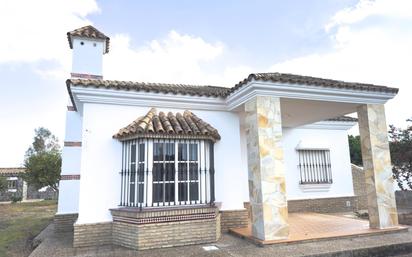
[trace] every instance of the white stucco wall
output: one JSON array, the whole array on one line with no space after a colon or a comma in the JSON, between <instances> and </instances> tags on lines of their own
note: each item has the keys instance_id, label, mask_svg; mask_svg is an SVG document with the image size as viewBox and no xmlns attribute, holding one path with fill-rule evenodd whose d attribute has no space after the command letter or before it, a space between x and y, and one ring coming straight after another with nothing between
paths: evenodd
<instances>
[{"instance_id":1,"label":"white stucco wall","mask_svg":"<svg viewBox=\"0 0 412 257\"><path fill-rule=\"evenodd\" d=\"M101 222L112 220L109 209L118 207L120 195L121 143L111 137L117 131L139 117L146 114L150 108L118 105L98 104L86 103L83 107L83 125L80 116L76 118L71 117L69 122L76 123L73 127L82 128L81 138L82 144L81 151L75 148L64 149L63 152L68 160L81 160L78 164L74 163L68 164L63 163L64 169L68 171L80 168L81 181L66 181L61 184L61 196L59 200L59 213L68 213L79 212L78 224ZM285 156L286 185L289 200L297 199L348 196L353 196L353 190L346 130L338 129L323 129L283 128L283 144ZM242 126L240 114L232 112L197 110L190 109L197 115L218 129L222 139L215 144L215 185L216 201L222 210L243 209L243 204L249 200L247 166L247 153L245 135L245 131ZM303 190L299 184L298 156L296 149L298 144L311 147L326 147L330 149L332 168L333 184L327 189L307 191ZM184 109L166 109L158 108L158 111L184 112ZM70 136L74 141L79 136L79 132L76 136Z\"/></svg>"},{"instance_id":2,"label":"white stucco wall","mask_svg":"<svg viewBox=\"0 0 412 257\"><path fill-rule=\"evenodd\" d=\"M72 66L72 72L75 73L87 74L96 75L102 75L103 54L105 45L104 41L100 40L90 40L86 38L73 38ZM83 42L83 45L80 43Z\"/></svg>"},{"instance_id":3,"label":"white stucco wall","mask_svg":"<svg viewBox=\"0 0 412 257\"><path fill-rule=\"evenodd\" d=\"M58 209L57 214L78 213L79 191L79 180L61 180L59 184L59 190ZM61 175L76 175L80 174L81 147L70 147L64 146L62 150L62 162ZM82 142L82 118L79 112L67 111L66 113L65 142L69 141L72 142Z\"/></svg>"},{"instance_id":4,"label":"white stucco wall","mask_svg":"<svg viewBox=\"0 0 412 257\"><path fill-rule=\"evenodd\" d=\"M73 111L67 111L66 114L66 119L65 136L64 140L67 141L81 141L82 135L82 118L79 112Z\"/></svg>"},{"instance_id":5,"label":"white stucco wall","mask_svg":"<svg viewBox=\"0 0 412 257\"><path fill-rule=\"evenodd\" d=\"M283 133L282 146L284 150L284 159L286 182L286 187L288 200L350 196L354 195L353 189L351 168L349 151L349 147L347 130L343 127L336 123L334 127L329 127L312 129L308 129L303 127L293 128L283 128ZM299 144L301 147L326 148L330 149L333 183L327 187L308 186L304 187L299 185L300 173L298 166L299 162L299 157L296 148ZM242 172L247 173L247 144L246 140L245 129L241 121L241 138ZM244 201L248 201L249 197L247 186L242 193L242 197ZM243 113L238 114L243 116Z\"/></svg>"},{"instance_id":6,"label":"white stucco wall","mask_svg":"<svg viewBox=\"0 0 412 257\"><path fill-rule=\"evenodd\" d=\"M65 214L78 213L79 199L79 180L62 180L59 184L59 193L57 214Z\"/></svg>"},{"instance_id":7,"label":"white stucco wall","mask_svg":"<svg viewBox=\"0 0 412 257\"><path fill-rule=\"evenodd\" d=\"M82 148L80 147L63 147L62 154L62 164L61 175L71 175L75 174L76 175L80 173L80 164Z\"/></svg>"},{"instance_id":8,"label":"white stucco wall","mask_svg":"<svg viewBox=\"0 0 412 257\"><path fill-rule=\"evenodd\" d=\"M120 198L121 143L111 138L118 130L149 111L150 107L138 107L115 105L91 104L84 104L83 111L83 127L79 212L78 224L101 222L112 220L109 209L118 207ZM215 144L215 184L216 202L221 202L221 209L243 209L244 196L247 191L247 174L242 164L241 156L239 120L237 113L197 110L191 109L195 114L217 128L223 139ZM157 108L161 111L183 112L185 110Z\"/></svg>"},{"instance_id":9,"label":"white stucco wall","mask_svg":"<svg viewBox=\"0 0 412 257\"><path fill-rule=\"evenodd\" d=\"M297 128L293 129L287 128L283 128L283 142L285 161L286 181L286 185L288 200L298 199L313 198L352 196L354 195L353 188L350 161L349 148L346 130L320 129L301 129ZM299 185L300 173L298 166L299 162L299 157L296 148L299 143L302 147L327 148L330 150L330 155L331 161L333 182L329 188L317 189L311 189L310 192L306 191Z\"/></svg>"}]
</instances>

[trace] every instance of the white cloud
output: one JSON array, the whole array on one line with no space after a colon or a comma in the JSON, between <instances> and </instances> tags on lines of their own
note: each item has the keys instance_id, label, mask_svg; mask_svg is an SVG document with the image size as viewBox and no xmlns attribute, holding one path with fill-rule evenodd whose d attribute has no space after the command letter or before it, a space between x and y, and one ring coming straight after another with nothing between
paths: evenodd
<instances>
[{"instance_id":1,"label":"white cloud","mask_svg":"<svg viewBox=\"0 0 412 257\"><path fill-rule=\"evenodd\" d=\"M252 69L246 65L229 65L227 55L229 51L222 42L209 42L198 36L185 34L172 30L162 38L147 42L141 46L134 47L129 36L125 34L111 35L110 53L104 56L104 77L108 79L131 80L150 82L187 83L200 84L211 84L231 86ZM44 79L66 79L71 69L71 54L65 33L79 27L92 23L86 16L95 13L99 13L100 9L95 0L76 0L72 1L58 0L43 0L35 1L13 0L7 0L0 5L0 29L5 36L0 42L0 65L7 64L10 69L19 64L31 64L31 68Z\"/></svg>"},{"instance_id":2,"label":"white cloud","mask_svg":"<svg viewBox=\"0 0 412 257\"><path fill-rule=\"evenodd\" d=\"M292 59L274 65L268 70L293 73L351 81L373 83L400 88L399 96L387 103L386 107L387 119L389 123L393 123L397 125L404 125L406 119L412 116L412 103L409 98L412 93L410 70L412 63L412 15L406 10L412 10L411 1L396 1L378 0L374 2L362 1L354 8L341 11L336 14L326 28L329 29L335 26L334 32L330 32L335 47L325 52L312 54ZM381 17L374 22L359 24L377 14ZM392 24L399 18L404 18L403 24L409 25L396 27Z\"/></svg>"},{"instance_id":3,"label":"white cloud","mask_svg":"<svg viewBox=\"0 0 412 257\"><path fill-rule=\"evenodd\" d=\"M0 30L3 36L0 42L0 64L9 63L33 63L43 61L55 61L59 66L63 66L66 71L70 64L70 54L68 50L68 44L65 32L70 31L74 29L92 23L86 19L86 15L100 11L95 0L73 0L69 1L51 0L25 1L23 0L7 0L1 2L0 13Z\"/></svg>"},{"instance_id":4,"label":"white cloud","mask_svg":"<svg viewBox=\"0 0 412 257\"><path fill-rule=\"evenodd\" d=\"M0 42L0 65L3 73L8 73L0 79L0 119L2 123L0 138L1 143L0 150L0 166L17 166L22 164L24 154L32 140L34 127L45 126L58 136L62 143L64 131L65 105L67 96L64 85L64 80L50 80L50 77L66 78L70 71L71 59L71 53L69 49L66 32L91 23L86 17L88 14L100 12L95 0L72 0L68 1L52 0L38 0L34 1L14 0L1 0L0 5L0 30L2 34ZM46 76L47 80L40 80L33 77L31 70L37 71L41 75ZM15 80L9 78L13 76L21 76ZM16 81L22 81L24 84L18 85Z\"/></svg>"},{"instance_id":5,"label":"white cloud","mask_svg":"<svg viewBox=\"0 0 412 257\"><path fill-rule=\"evenodd\" d=\"M328 24L326 24L325 28L327 31L334 27L343 25L348 24L353 24L358 23L372 16L379 16L389 18L403 19L404 18L412 18L412 1L408 0L379 0L375 1L371 0L360 0L356 6L350 8L346 8L336 13Z\"/></svg>"},{"instance_id":6,"label":"white cloud","mask_svg":"<svg viewBox=\"0 0 412 257\"><path fill-rule=\"evenodd\" d=\"M132 80L150 82L188 83L199 84L208 84L231 85L239 78L239 73L249 69L245 66L233 67L228 67L225 63L224 57L226 48L222 42L208 42L199 37L179 33L173 30L171 30L164 39L152 40L141 47L133 48L128 35L115 35L111 40L111 52L105 56L104 65L104 75L106 79ZM219 66L222 69L209 69L209 67Z\"/></svg>"}]
</instances>

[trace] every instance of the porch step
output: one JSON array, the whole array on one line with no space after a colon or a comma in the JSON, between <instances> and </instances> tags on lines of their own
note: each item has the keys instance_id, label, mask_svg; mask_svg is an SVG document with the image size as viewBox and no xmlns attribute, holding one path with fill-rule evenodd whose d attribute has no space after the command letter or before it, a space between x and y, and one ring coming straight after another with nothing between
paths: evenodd
<instances>
[{"instance_id":1,"label":"porch step","mask_svg":"<svg viewBox=\"0 0 412 257\"><path fill-rule=\"evenodd\" d=\"M343 250L317 254L305 255L303 257L389 257L389 256L393 257L405 254L412 254L412 242L408 242L406 243L397 243L385 245L354 249L347 249Z\"/></svg>"},{"instance_id":2,"label":"porch step","mask_svg":"<svg viewBox=\"0 0 412 257\"><path fill-rule=\"evenodd\" d=\"M236 237L241 238L260 246L254 251L257 253L261 252L260 248L264 252L274 254L279 257L365 257L383 257L396 256L408 254L412 257L412 231L407 228L399 230L387 231L380 233L355 235L335 238L327 238L289 242L285 242L276 244L261 244L246 237L237 234ZM234 234L232 230L231 234Z\"/></svg>"}]
</instances>

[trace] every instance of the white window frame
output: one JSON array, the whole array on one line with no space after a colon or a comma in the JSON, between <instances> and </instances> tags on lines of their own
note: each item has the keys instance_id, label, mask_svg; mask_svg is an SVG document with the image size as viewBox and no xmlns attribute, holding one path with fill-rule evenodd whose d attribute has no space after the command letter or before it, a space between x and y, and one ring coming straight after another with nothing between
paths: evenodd
<instances>
[{"instance_id":1,"label":"white window frame","mask_svg":"<svg viewBox=\"0 0 412 257\"><path fill-rule=\"evenodd\" d=\"M297 148L298 160L298 169L300 174L300 178L299 182L301 186L309 185L330 185L333 183L332 174L331 153L330 149L326 148Z\"/></svg>"},{"instance_id":2,"label":"white window frame","mask_svg":"<svg viewBox=\"0 0 412 257\"><path fill-rule=\"evenodd\" d=\"M8 177L6 180L8 181L7 188L8 186L8 190L6 191L11 192L17 192L17 185L18 177ZM10 187L9 181L13 181L14 187Z\"/></svg>"},{"instance_id":3,"label":"white window frame","mask_svg":"<svg viewBox=\"0 0 412 257\"><path fill-rule=\"evenodd\" d=\"M136 141L136 173L138 170L139 164L144 164L144 181L138 184L144 184L142 205L144 208L151 207L181 206L188 205L202 205L210 201L210 179L209 146L206 140L166 139L146 139L142 141ZM153 181L153 163L172 163L174 162L175 166L175 171L174 182L170 181L167 183L174 183L174 201L166 202L153 202L153 184L160 183L164 183ZM187 165L187 180L184 182L187 183L187 201L179 202L179 181L179 174L178 165L183 162L178 160L179 156L178 148L181 143L186 144L187 158L185 162ZM154 143L174 143L174 161L154 161ZM190 200L190 183L194 182L198 184L198 196L197 200ZM189 153L190 144L197 144L197 160L193 161L189 161L190 151ZM198 163L198 174L197 179L190 179L190 163ZM144 161L139 162L139 155L140 149L139 144L144 144L145 157ZM135 186L135 204L140 205L137 198L138 187ZM134 182L129 184L135 185L138 183L136 174ZM130 143L128 146L131 153L131 148L134 143ZM132 164L130 160L129 167L130 170ZM126 196L130 200L130 196Z\"/></svg>"}]
</instances>

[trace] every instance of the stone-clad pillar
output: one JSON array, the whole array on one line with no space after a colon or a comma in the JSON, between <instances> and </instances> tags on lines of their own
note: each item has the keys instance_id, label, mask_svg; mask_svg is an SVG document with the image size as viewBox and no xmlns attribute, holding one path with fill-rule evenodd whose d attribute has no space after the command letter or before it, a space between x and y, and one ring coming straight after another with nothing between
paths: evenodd
<instances>
[{"instance_id":1,"label":"stone-clad pillar","mask_svg":"<svg viewBox=\"0 0 412 257\"><path fill-rule=\"evenodd\" d=\"M384 106L380 104L368 104L358 107L359 128L361 140L362 156L365 173L366 185L368 204L369 220L371 228L386 228L398 225L398 220L395 197L393 185L393 181L391 163L386 123Z\"/></svg>"},{"instance_id":2,"label":"stone-clad pillar","mask_svg":"<svg viewBox=\"0 0 412 257\"><path fill-rule=\"evenodd\" d=\"M245 119L248 157L248 171L250 203L252 212L252 232L253 236L261 240L268 240L287 239L289 232L287 202L286 195L283 150L281 145L282 131L280 103L280 99L275 97L257 96L250 100L245 105L245 109L246 115Z\"/></svg>"}]
</instances>

